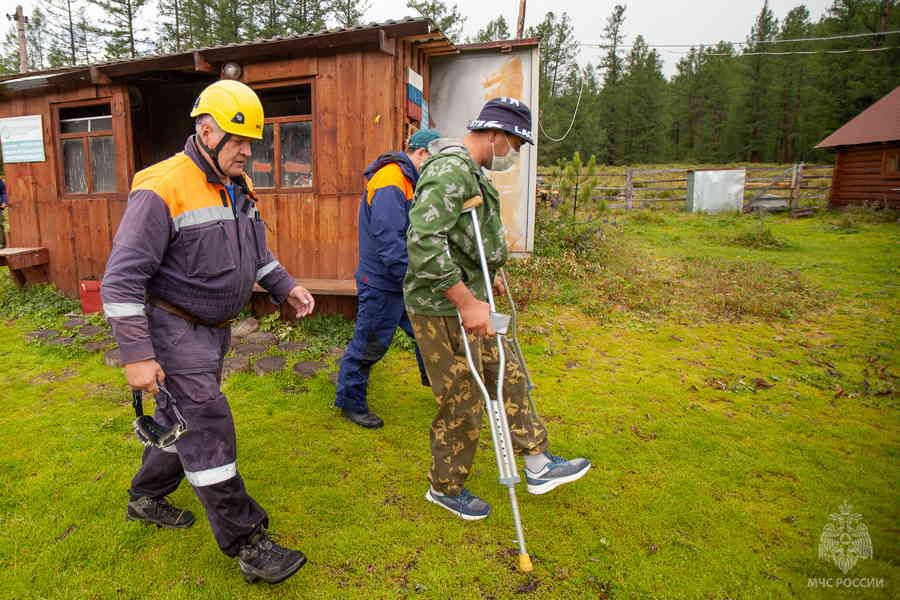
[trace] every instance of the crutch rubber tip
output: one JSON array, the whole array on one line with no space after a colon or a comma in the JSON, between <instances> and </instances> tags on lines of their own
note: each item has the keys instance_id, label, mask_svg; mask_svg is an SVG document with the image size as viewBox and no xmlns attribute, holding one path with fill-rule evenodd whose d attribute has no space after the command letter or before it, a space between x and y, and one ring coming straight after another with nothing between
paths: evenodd
<instances>
[{"instance_id":1,"label":"crutch rubber tip","mask_svg":"<svg viewBox=\"0 0 900 600\"><path fill-rule=\"evenodd\" d=\"M528 554L519 554L519 570L523 572L529 572L533 571L533 567L532 562Z\"/></svg>"}]
</instances>

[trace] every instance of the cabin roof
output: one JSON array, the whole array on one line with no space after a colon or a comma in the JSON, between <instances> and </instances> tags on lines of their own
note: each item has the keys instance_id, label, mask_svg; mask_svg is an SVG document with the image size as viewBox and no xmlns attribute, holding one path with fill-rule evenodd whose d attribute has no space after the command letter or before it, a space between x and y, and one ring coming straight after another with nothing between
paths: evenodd
<instances>
[{"instance_id":1,"label":"cabin roof","mask_svg":"<svg viewBox=\"0 0 900 600\"><path fill-rule=\"evenodd\" d=\"M900 140L900 85L849 121L818 144L815 148L825 148L894 141Z\"/></svg>"},{"instance_id":2,"label":"cabin roof","mask_svg":"<svg viewBox=\"0 0 900 600\"><path fill-rule=\"evenodd\" d=\"M298 52L319 48L333 48L370 43L381 44L386 50L390 50L388 38L412 38L416 45L427 44L429 53L458 53L458 48L441 32L433 29L430 19L407 17L400 20L392 20L347 28L333 28L286 37L279 37L241 42L212 47L194 48L168 54L140 56L132 59L80 65L23 73L0 76L0 93L9 93L33 89L108 83L111 79L151 71L180 70L210 70L210 64L231 61L245 61L255 59L274 60L296 56Z\"/></svg>"}]
</instances>

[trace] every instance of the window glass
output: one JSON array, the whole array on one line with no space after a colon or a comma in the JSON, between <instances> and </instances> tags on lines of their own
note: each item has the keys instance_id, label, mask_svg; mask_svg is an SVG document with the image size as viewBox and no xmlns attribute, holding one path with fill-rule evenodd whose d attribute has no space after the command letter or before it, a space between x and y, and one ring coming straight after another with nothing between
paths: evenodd
<instances>
[{"instance_id":1,"label":"window glass","mask_svg":"<svg viewBox=\"0 0 900 600\"><path fill-rule=\"evenodd\" d=\"M61 129L61 133L65 134L70 133L75 133L88 132L90 125L90 118L82 118L80 119L61 120L60 125Z\"/></svg>"},{"instance_id":2,"label":"window glass","mask_svg":"<svg viewBox=\"0 0 900 600\"><path fill-rule=\"evenodd\" d=\"M312 129L310 121L290 123L281 123L280 129L281 154L280 158L281 168L281 186L286 187L296 187L311 186L313 182L312 165Z\"/></svg>"},{"instance_id":3,"label":"window glass","mask_svg":"<svg viewBox=\"0 0 900 600\"><path fill-rule=\"evenodd\" d=\"M900 175L900 150L885 150L884 171L883 175L887 175L895 177Z\"/></svg>"},{"instance_id":4,"label":"window glass","mask_svg":"<svg viewBox=\"0 0 900 600\"><path fill-rule=\"evenodd\" d=\"M311 84L303 84L295 86L256 90L264 107L264 114L266 118L307 115L311 114Z\"/></svg>"},{"instance_id":5,"label":"window glass","mask_svg":"<svg viewBox=\"0 0 900 600\"><path fill-rule=\"evenodd\" d=\"M262 139L252 141L252 149L251 168L249 174L255 187L274 187L275 183L274 162L274 136L272 124L265 124Z\"/></svg>"},{"instance_id":6,"label":"window glass","mask_svg":"<svg viewBox=\"0 0 900 600\"><path fill-rule=\"evenodd\" d=\"M65 120L96 117L107 117L111 116L110 103L102 103L84 106L68 107L61 108L59 112L60 120Z\"/></svg>"},{"instance_id":7,"label":"window glass","mask_svg":"<svg viewBox=\"0 0 900 600\"><path fill-rule=\"evenodd\" d=\"M96 105L62 108L59 113L60 121L60 129L62 134L112 130L112 122L110 104L98 104Z\"/></svg>"},{"instance_id":8,"label":"window glass","mask_svg":"<svg viewBox=\"0 0 900 600\"><path fill-rule=\"evenodd\" d=\"M112 117L101 117L99 118L94 118L90 119L90 131L94 132L99 131L108 131L112 129Z\"/></svg>"},{"instance_id":9,"label":"window glass","mask_svg":"<svg viewBox=\"0 0 900 600\"><path fill-rule=\"evenodd\" d=\"M116 192L116 163L115 148L112 136L96 136L89 138L94 192Z\"/></svg>"},{"instance_id":10,"label":"window glass","mask_svg":"<svg viewBox=\"0 0 900 600\"><path fill-rule=\"evenodd\" d=\"M67 193L87 193L87 182L85 170L84 149L82 138L71 139L63 140L63 160L65 176L65 188Z\"/></svg>"}]
</instances>

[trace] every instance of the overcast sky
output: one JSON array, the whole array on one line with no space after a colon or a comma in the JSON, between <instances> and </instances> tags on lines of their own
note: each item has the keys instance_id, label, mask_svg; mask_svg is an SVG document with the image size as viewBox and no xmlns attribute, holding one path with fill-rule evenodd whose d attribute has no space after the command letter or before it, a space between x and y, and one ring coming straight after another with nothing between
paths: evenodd
<instances>
[{"instance_id":1,"label":"overcast sky","mask_svg":"<svg viewBox=\"0 0 900 600\"><path fill-rule=\"evenodd\" d=\"M624 32L629 45L637 35L642 34L649 44L699 44L719 41L743 41L750 31L755 17L762 6L762 0L639 0L625 3L626 7ZM526 28L541 21L548 11L567 12L575 25L575 34L581 43L598 43L607 18L616 2L597 0L527 0ZM451 0L449 4L457 4L467 19L463 36L472 35L491 20L503 13L514 35L519 0ZM412 9L407 8L405 0L370 0L370 7L365 16L365 21L381 21L415 15ZM813 20L817 20L831 4L833 0L769 0L770 7L780 21L794 6L805 3ZM0 0L3 15L14 12L16 4L21 4L27 15L41 1L37 0ZM681 53L676 49L660 49L666 75L671 76ZM594 48L582 48L579 56L581 63L598 61L602 50ZM145 9L144 19L150 19L151 10ZM8 23L0 31L7 31Z\"/></svg>"}]
</instances>

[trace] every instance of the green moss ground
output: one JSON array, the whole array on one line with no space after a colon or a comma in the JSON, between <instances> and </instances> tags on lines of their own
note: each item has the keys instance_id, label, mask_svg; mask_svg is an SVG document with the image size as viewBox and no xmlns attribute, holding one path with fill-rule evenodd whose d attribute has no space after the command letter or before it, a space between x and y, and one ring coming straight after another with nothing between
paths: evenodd
<instances>
[{"instance_id":1,"label":"green moss ground","mask_svg":"<svg viewBox=\"0 0 900 600\"><path fill-rule=\"evenodd\" d=\"M520 334L535 382L538 410L549 425L554 453L591 457L595 468L581 481L540 497L518 493L535 570L531 576L515 572L514 535L505 489L499 486L487 429L469 487L492 503L495 513L487 521L466 523L423 501L429 460L427 430L435 408L429 390L418 386L413 357L398 344L374 371L370 393L372 406L388 423L381 431L364 431L341 420L330 406L335 389L325 372L308 382L288 373L264 377L236 374L225 385L236 418L241 474L286 544L304 549L311 563L284 585L245 585L232 561L218 552L205 519L188 531L168 531L124 521L125 494L141 450L130 431L131 410L122 372L105 366L100 355L60 350L24 341L38 319L26 315L2 323L0 354L0 598L436 598L696 598L700 599L893 598L900 596L897 391L900 279L898 224L857 221L848 233L833 215L806 220L769 219L765 226L788 246L772 251L733 244L734 231L754 231L753 218L634 213L615 217L628 250L653 259L644 266L666 280L654 303L670 293L681 298L674 309L635 310L640 290L615 301L592 304L583 281L571 287L561 275L556 292L528 305ZM730 318L704 308L703 287L677 274L699 256L705 261L767 265L779 273L788 268L803 280L805 304ZM861 562L846 577L882 579L880 589L828 590L808 588L809 578L844 578L839 569L816 556L822 528L844 500L864 517L875 553ZM202 507L186 484L171 499L201 515Z\"/></svg>"}]
</instances>

